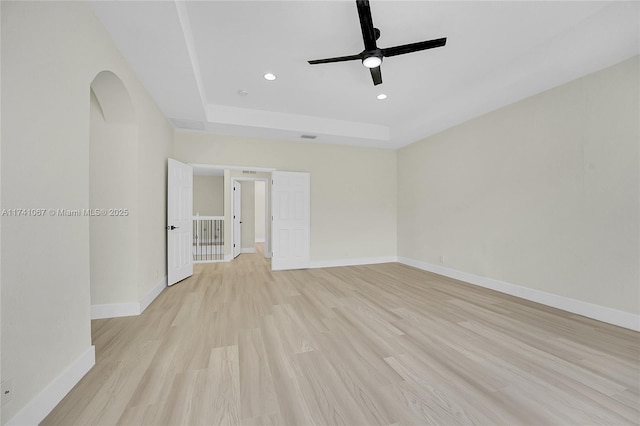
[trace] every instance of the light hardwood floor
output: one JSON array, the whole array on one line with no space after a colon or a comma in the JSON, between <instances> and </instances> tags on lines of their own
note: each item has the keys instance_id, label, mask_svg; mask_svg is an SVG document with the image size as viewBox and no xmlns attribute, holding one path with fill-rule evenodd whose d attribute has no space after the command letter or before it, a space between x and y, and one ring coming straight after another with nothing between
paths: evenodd
<instances>
[{"instance_id":1,"label":"light hardwood floor","mask_svg":"<svg viewBox=\"0 0 640 426\"><path fill-rule=\"evenodd\" d=\"M639 390L640 372L640 334L459 282L399 264L388 264L272 273L261 254L242 254L235 262L196 265L194 276L165 290L141 316L92 321L92 332L97 355L96 365L42 423L64 425L215 425L219 424L276 425L480 424L484 425L611 424L640 424Z\"/></svg>"}]
</instances>

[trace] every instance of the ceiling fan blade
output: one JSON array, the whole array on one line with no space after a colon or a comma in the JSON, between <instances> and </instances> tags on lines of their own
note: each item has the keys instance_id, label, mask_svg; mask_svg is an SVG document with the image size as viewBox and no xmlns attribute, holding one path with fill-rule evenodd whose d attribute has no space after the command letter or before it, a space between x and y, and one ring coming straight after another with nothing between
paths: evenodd
<instances>
[{"instance_id":1,"label":"ceiling fan blade","mask_svg":"<svg viewBox=\"0 0 640 426\"><path fill-rule=\"evenodd\" d=\"M376 85L382 84L382 82L381 69L380 66L373 68L370 69L371 75L374 83L374 87Z\"/></svg>"},{"instance_id":2,"label":"ceiling fan blade","mask_svg":"<svg viewBox=\"0 0 640 426\"><path fill-rule=\"evenodd\" d=\"M362 58L361 54L356 54L358 55L353 55L338 57L322 59L308 61L309 64L317 64L330 63L347 61L354 60L361 60Z\"/></svg>"},{"instance_id":3,"label":"ceiling fan blade","mask_svg":"<svg viewBox=\"0 0 640 426\"><path fill-rule=\"evenodd\" d=\"M432 40L408 44L404 45L381 49L384 57L389 57L413 52L435 48L445 46L447 38L443 38L435 39Z\"/></svg>"},{"instance_id":4,"label":"ceiling fan blade","mask_svg":"<svg viewBox=\"0 0 640 426\"><path fill-rule=\"evenodd\" d=\"M373 23L369 2L368 0L356 0L357 7L360 23L364 44L366 50L373 50L377 49L376 40L376 35Z\"/></svg>"}]
</instances>

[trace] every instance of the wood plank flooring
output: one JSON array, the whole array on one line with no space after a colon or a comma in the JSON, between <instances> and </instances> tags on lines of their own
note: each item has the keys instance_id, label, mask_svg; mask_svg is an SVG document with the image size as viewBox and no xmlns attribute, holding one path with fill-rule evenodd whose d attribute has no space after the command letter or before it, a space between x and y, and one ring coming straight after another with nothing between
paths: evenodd
<instances>
[{"instance_id":1,"label":"wood plank flooring","mask_svg":"<svg viewBox=\"0 0 640 426\"><path fill-rule=\"evenodd\" d=\"M243 254L231 263L197 264L194 276L165 290L141 316L92 321L92 331L97 357L96 365L42 423L46 425L385 425L439 424L521 425L640 424L640 334L398 264L271 272L266 259L259 254Z\"/></svg>"}]
</instances>

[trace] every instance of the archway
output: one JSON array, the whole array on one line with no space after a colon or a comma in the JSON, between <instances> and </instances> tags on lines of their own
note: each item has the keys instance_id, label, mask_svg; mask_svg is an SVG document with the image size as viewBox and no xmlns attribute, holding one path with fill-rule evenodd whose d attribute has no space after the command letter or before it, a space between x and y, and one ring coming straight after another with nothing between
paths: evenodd
<instances>
[{"instance_id":1,"label":"archway","mask_svg":"<svg viewBox=\"0 0 640 426\"><path fill-rule=\"evenodd\" d=\"M136 204L137 194L138 126L132 102L128 92L121 80L111 71L103 71L98 74L91 84L90 103L90 160L89 164L90 252L90 278L92 319L127 315L126 308L138 300L137 278L137 249Z\"/></svg>"}]
</instances>

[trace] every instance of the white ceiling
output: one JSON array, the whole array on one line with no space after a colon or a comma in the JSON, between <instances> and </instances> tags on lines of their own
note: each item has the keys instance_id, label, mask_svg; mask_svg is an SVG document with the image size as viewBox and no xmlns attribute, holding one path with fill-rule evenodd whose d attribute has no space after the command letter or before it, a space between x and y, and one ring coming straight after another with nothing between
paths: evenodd
<instances>
[{"instance_id":1,"label":"white ceiling","mask_svg":"<svg viewBox=\"0 0 640 426\"><path fill-rule=\"evenodd\" d=\"M215 133L306 141L301 134L318 135L312 143L338 143L389 148L398 148L495 109L614 64L639 53L640 2L599 1L391 1L371 0L374 25L381 30L378 47L387 47L447 36L447 46L385 59L382 65L383 85L373 86L368 70L358 61L309 66L307 60L360 53L363 47L355 1L234 1L94 1L92 8L156 102L175 127ZM262 77L265 72L274 72L278 78L270 83ZM384 101L375 99L379 92L389 95Z\"/></svg>"}]
</instances>

